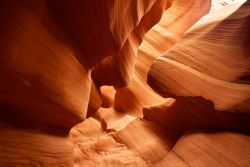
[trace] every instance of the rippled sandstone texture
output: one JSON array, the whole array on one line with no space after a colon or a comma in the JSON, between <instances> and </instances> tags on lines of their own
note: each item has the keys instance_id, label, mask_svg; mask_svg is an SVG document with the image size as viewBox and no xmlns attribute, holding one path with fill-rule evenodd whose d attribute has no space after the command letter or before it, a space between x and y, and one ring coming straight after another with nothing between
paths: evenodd
<instances>
[{"instance_id":1,"label":"rippled sandstone texture","mask_svg":"<svg viewBox=\"0 0 250 167\"><path fill-rule=\"evenodd\" d=\"M169 166L174 167L199 166L249 166L250 156L250 140L249 136L250 118L249 52L250 44L250 5L248 1L173 0L52 0L7 0L0 3L0 51L1 55L0 82L0 166L80 166Z\"/></svg>"}]
</instances>

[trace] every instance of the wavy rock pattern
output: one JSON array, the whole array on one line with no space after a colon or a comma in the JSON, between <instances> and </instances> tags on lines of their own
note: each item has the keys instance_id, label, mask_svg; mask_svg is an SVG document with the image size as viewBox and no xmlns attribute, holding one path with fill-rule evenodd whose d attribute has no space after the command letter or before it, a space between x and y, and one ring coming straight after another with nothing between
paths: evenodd
<instances>
[{"instance_id":1,"label":"wavy rock pattern","mask_svg":"<svg viewBox=\"0 0 250 167\"><path fill-rule=\"evenodd\" d=\"M239 9L239 4L236 3L219 10L212 11L197 23L186 33L182 39L178 42L162 56L155 61L152 66L149 75L149 83L154 87L163 93L168 94L173 94L176 96L201 96L209 100L213 101L216 109L221 110L230 110L236 112L249 112L249 107L250 89L248 76L250 63L249 58L249 42L250 37L249 28L249 3L245 2ZM220 10L227 11L222 13ZM165 71L160 73L159 71Z\"/></svg>"},{"instance_id":2,"label":"wavy rock pattern","mask_svg":"<svg viewBox=\"0 0 250 167\"><path fill-rule=\"evenodd\" d=\"M0 7L0 61L0 166L16 167L21 166L73 166L77 167L106 166L152 167L159 166L178 167L219 166L249 166L250 152L249 124L250 120L249 54L250 40L250 6L249 1L241 0L94 0L55 0L51 1L43 0L3 0Z\"/></svg>"}]
</instances>

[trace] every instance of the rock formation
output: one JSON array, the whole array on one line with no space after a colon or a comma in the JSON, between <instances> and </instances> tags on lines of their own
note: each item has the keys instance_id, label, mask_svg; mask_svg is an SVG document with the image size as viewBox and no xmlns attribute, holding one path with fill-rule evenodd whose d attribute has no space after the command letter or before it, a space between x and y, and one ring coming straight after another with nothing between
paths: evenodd
<instances>
[{"instance_id":1,"label":"rock formation","mask_svg":"<svg viewBox=\"0 0 250 167\"><path fill-rule=\"evenodd\" d=\"M0 80L0 166L16 167L21 166L69 167L100 166L161 167L241 166L248 167L250 160L250 77L250 2L245 0L73 0L2 0L0 8L0 51L1 55Z\"/></svg>"}]
</instances>

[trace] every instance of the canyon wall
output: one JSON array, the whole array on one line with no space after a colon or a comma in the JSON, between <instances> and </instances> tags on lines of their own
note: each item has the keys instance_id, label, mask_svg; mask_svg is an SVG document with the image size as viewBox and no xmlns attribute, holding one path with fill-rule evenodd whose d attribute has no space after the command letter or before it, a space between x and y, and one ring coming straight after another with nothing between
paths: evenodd
<instances>
[{"instance_id":1,"label":"canyon wall","mask_svg":"<svg viewBox=\"0 0 250 167\"><path fill-rule=\"evenodd\" d=\"M81 167L86 166L167 166L171 167L202 166L249 166L250 156L250 84L250 30L250 1L240 0L233 1L199 0L64 0L3 0L0 7L0 58L1 62L0 73L0 166L67 166Z\"/></svg>"}]
</instances>

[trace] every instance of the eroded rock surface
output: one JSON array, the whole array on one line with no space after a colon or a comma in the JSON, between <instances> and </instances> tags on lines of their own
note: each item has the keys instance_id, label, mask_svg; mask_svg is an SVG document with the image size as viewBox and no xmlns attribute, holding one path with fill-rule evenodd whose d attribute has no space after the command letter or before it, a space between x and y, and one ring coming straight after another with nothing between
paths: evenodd
<instances>
[{"instance_id":1,"label":"eroded rock surface","mask_svg":"<svg viewBox=\"0 0 250 167\"><path fill-rule=\"evenodd\" d=\"M0 166L16 167L21 166L63 166L88 167L95 166L164 167L249 166L250 156L250 110L249 101L250 93L249 76L250 62L249 58L250 38L250 2L243 0L102 0L50 0L3 0L0 7L0 54Z\"/></svg>"}]
</instances>

